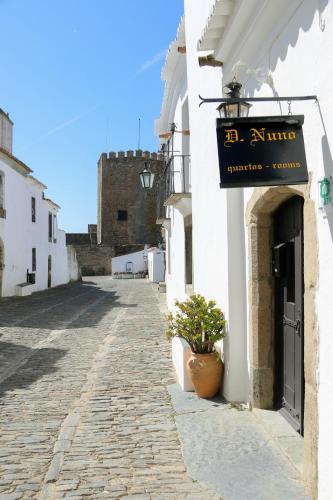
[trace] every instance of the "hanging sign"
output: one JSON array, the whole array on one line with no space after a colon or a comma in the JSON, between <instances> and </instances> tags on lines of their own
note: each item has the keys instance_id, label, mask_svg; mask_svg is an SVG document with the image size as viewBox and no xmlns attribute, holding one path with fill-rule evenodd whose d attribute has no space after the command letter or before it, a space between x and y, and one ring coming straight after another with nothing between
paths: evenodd
<instances>
[{"instance_id":1,"label":"hanging sign","mask_svg":"<svg viewBox=\"0 0 333 500\"><path fill-rule=\"evenodd\" d=\"M227 118L217 119L217 135L221 188L267 186L295 184L307 184L308 176L302 128L304 120L304 115L289 115L276 117Z\"/></svg>"}]
</instances>

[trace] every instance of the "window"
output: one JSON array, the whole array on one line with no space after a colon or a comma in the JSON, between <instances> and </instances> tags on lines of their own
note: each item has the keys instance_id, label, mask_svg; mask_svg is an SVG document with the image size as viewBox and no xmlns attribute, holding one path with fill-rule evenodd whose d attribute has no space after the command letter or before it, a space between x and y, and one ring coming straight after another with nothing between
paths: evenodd
<instances>
[{"instance_id":1,"label":"window","mask_svg":"<svg viewBox=\"0 0 333 500\"><path fill-rule=\"evenodd\" d=\"M57 241L56 234L57 236L57 219L56 215L53 215L53 242L56 243Z\"/></svg>"},{"instance_id":2,"label":"window","mask_svg":"<svg viewBox=\"0 0 333 500\"><path fill-rule=\"evenodd\" d=\"M31 218L32 222L36 223L36 199L35 197L31 197Z\"/></svg>"},{"instance_id":3,"label":"window","mask_svg":"<svg viewBox=\"0 0 333 500\"><path fill-rule=\"evenodd\" d=\"M32 271L36 271L36 248L32 248Z\"/></svg>"},{"instance_id":4,"label":"window","mask_svg":"<svg viewBox=\"0 0 333 500\"><path fill-rule=\"evenodd\" d=\"M4 209L4 175L1 171L0 174L0 209Z\"/></svg>"},{"instance_id":5,"label":"window","mask_svg":"<svg viewBox=\"0 0 333 500\"><path fill-rule=\"evenodd\" d=\"M48 236L49 242L52 242L53 230L52 226L53 222L52 214L53 213L49 212L48 217Z\"/></svg>"},{"instance_id":6,"label":"window","mask_svg":"<svg viewBox=\"0 0 333 500\"><path fill-rule=\"evenodd\" d=\"M128 217L127 210L118 210L118 219L116 220L121 221L127 221L128 219Z\"/></svg>"},{"instance_id":7,"label":"window","mask_svg":"<svg viewBox=\"0 0 333 500\"><path fill-rule=\"evenodd\" d=\"M3 175L0 171L0 208L4 208L4 202L3 183L4 185L3 179Z\"/></svg>"}]
</instances>

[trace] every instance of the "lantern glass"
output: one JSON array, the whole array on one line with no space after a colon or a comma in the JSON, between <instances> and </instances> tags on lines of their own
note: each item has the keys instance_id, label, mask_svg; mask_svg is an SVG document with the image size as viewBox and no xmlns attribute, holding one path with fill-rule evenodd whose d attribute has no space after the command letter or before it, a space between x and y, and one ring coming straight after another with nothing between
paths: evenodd
<instances>
[{"instance_id":1,"label":"lantern glass","mask_svg":"<svg viewBox=\"0 0 333 500\"><path fill-rule=\"evenodd\" d=\"M238 103L225 103L221 104L218 108L219 113L221 118L228 118L247 117L249 112L250 107L253 106L249 103L245 102L240 102Z\"/></svg>"},{"instance_id":2,"label":"lantern glass","mask_svg":"<svg viewBox=\"0 0 333 500\"><path fill-rule=\"evenodd\" d=\"M239 115L237 116L243 117L247 117L249 113L249 111L252 105L249 103L245 102L241 102L240 104L239 102Z\"/></svg>"},{"instance_id":3,"label":"lantern glass","mask_svg":"<svg viewBox=\"0 0 333 500\"><path fill-rule=\"evenodd\" d=\"M150 189L154 186L153 185L155 174L146 168L139 174L142 186L145 189Z\"/></svg>"}]
</instances>

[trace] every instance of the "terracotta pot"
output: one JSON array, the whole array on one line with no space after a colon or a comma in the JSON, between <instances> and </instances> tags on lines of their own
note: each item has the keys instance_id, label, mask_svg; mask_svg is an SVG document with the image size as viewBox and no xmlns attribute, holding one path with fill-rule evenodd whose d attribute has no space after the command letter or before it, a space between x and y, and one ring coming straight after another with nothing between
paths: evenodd
<instances>
[{"instance_id":1,"label":"terracotta pot","mask_svg":"<svg viewBox=\"0 0 333 500\"><path fill-rule=\"evenodd\" d=\"M216 353L198 354L192 352L187 364L187 369L191 380L196 392L199 397L208 398L215 396L217 393L221 384L223 371L223 363Z\"/></svg>"}]
</instances>

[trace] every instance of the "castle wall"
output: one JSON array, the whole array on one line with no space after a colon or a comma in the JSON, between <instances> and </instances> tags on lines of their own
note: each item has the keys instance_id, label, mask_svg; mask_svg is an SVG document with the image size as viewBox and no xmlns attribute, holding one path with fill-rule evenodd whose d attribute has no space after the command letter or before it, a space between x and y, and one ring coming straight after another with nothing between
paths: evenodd
<instances>
[{"instance_id":1,"label":"castle wall","mask_svg":"<svg viewBox=\"0 0 333 500\"><path fill-rule=\"evenodd\" d=\"M111 274L111 260L114 253L112 247L108 246L92 246L89 244L75 244L77 245L72 245L75 249L79 266L81 271L82 276L109 275Z\"/></svg>"}]
</instances>

